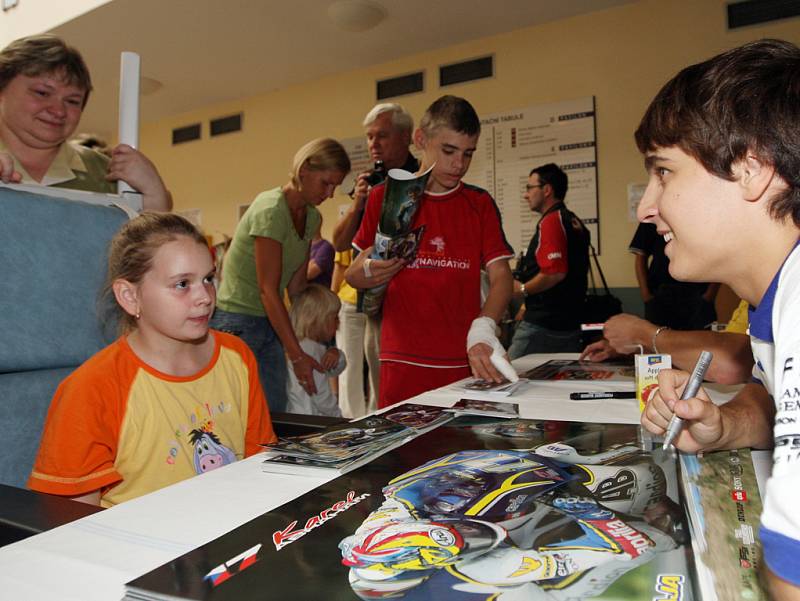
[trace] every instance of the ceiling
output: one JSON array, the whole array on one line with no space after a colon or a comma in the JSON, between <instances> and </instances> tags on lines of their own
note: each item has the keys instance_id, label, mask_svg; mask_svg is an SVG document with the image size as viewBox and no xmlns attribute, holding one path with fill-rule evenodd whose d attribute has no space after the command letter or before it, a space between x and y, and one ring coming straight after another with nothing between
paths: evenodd
<instances>
[{"instance_id":1,"label":"ceiling","mask_svg":"<svg viewBox=\"0 0 800 601\"><path fill-rule=\"evenodd\" d=\"M164 87L141 98L141 121L148 122L220 102L256 95L320 77L375 65L417 53L632 2L624 0L374 0L385 8L387 16L376 28L359 34L340 30L327 16L328 0L114 0L52 30L80 49L90 68L95 89L79 130L96 132L108 137L116 133L120 51L131 50L141 54L142 75L162 82Z\"/></svg>"}]
</instances>

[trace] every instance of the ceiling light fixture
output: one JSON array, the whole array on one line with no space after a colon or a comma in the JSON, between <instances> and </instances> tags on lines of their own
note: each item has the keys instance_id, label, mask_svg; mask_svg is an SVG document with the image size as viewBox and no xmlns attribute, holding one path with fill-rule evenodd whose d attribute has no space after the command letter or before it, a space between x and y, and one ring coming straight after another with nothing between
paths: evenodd
<instances>
[{"instance_id":1,"label":"ceiling light fixture","mask_svg":"<svg viewBox=\"0 0 800 601\"><path fill-rule=\"evenodd\" d=\"M145 76L141 76L140 81L140 91L141 95L146 96L154 93L159 90L163 87L163 83L155 79Z\"/></svg>"},{"instance_id":2,"label":"ceiling light fixture","mask_svg":"<svg viewBox=\"0 0 800 601\"><path fill-rule=\"evenodd\" d=\"M337 0L328 6L328 15L332 22L344 31L353 32L364 32L377 26L387 15L386 9L381 5L371 0Z\"/></svg>"}]
</instances>

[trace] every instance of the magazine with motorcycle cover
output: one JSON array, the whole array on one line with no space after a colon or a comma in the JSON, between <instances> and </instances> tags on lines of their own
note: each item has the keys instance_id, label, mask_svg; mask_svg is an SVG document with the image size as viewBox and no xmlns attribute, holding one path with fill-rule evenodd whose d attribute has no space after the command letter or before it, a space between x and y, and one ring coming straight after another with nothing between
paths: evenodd
<instances>
[{"instance_id":1,"label":"magazine with motorcycle cover","mask_svg":"<svg viewBox=\"0 0 800 601\"><path fill-rule=\"evenodd\" d=\"M375 236L373 251L370 258L375 259L401 258L409 262L415 258L424 230L424 225L413 229L411 225L421 202L432 168L418 175L399 169L390 169L387 175L378 227ZM365 290L363 296L363 311L369 316L379 315L387 284Z\"/></svg>"},{"instance_id":2,"label":"magazine with motorcycle cover","mask_svg":"<svg viewBox=\"0 0 800 601\"><path fill-rule=\"evenodd\" d=\"M538 600L694 599L687 531L678 498L674 455L657 449L646 453L637 444L637 428L631 425L466 417L460 417L244 525L127 584L127 599L170 599L221 600L275 599Z\"/></svg>"},{"instance_id":3,"label":"magazine with motorcycle cover","mask_svg":"<svg viewBox=\"0 0 800 601\"><path fill-rule=\"evenodd\" d=\"M419 433L425 432L453 419L453 415L441 407L406 402L394 405L380 415L382 417L396 423L401 424L413 429Z\"/></svg>"},{"instance_id":4,"label":"magazine with motorcycle cover","mask_svg":"<svg viewBox=\"0 0 800 601\"><path fill-rule=\"evenodd\" d=\"M263 445L265 450L279 454L311 459L323 462L338 462L359 456L367 452L386 447L415 434L414 430L403 424L380 416L368 416L358 420L329 427L319 432L299 436L279 438L277 442Z\"/></svg>"}]
</instances>

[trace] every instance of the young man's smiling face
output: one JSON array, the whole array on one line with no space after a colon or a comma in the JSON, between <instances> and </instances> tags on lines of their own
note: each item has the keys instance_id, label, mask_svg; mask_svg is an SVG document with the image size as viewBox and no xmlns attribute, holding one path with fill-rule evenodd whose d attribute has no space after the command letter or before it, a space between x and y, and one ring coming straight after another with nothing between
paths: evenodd
<instances>
[{"instance_id":1,"label":"young man's smiling face","mask_svg":"<svg viewBox=\"0 0 800 601\"><path fill-rule=\"evenodd\" d=\"M669 272L672 276L681 281L723 281L722 276L736 264L736 253L749 252L737 242L737 231L743 225L731 216L739 207L737 200L742 201L741 189L737 181L727 181L708 172L700 162L677 147L658 148L646 154L645 165L649 175L648 185L638 209L638 220L653 223L666 242L665 253L670 260Z\"/></svg>"}]
</instances>

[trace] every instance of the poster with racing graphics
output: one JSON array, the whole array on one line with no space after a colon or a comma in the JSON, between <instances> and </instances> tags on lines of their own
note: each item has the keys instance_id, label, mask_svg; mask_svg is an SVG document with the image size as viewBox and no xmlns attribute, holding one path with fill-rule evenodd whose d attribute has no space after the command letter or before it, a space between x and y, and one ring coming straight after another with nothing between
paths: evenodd
<instances>
[{"instance_id":1,"label":"poster with racing graphics","mask_svg":"<svg viewBox=\"0 0 800 601\"><path fill-rule=\"evenodd\" d=\"M348 474L330 482L129 583L125 599L186 599L207 600L287 599L524 600L692 600L694 596L689 566L688 535L678 498L674 456L659 450L645 453L637 442L636 426L474 417L461 417Z\"/></svg>"},{"instance_id":2,"label":"poster with racing graphics","mask_svg":"<svg viewBox=\"0 0 800 601\"><path fill-rule=\"evenodd\" d=\"M706 453L701 457L680 453L680 482L685 498L692 500L686 503L696 569L696 585L704 601L766 601L768 596L760 576L762 558L761 545L758 536L762 504L750 448Z\"/></svg>"}]
</instances>

